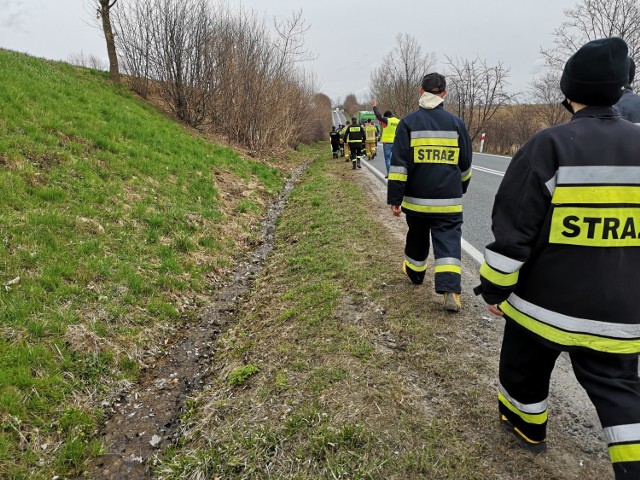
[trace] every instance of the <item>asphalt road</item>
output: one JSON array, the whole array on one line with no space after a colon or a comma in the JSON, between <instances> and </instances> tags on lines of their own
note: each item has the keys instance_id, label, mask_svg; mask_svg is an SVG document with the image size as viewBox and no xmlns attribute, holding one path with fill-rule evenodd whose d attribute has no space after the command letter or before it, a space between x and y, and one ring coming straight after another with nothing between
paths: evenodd
<instances>
[{"instance_id":1,"label":"asphalt road","mask_svg":"<svg viewBox=\"0 0 640 480\"><path fill-rule=\"evenodd\" d=\"M478 261L478 254L483 254L485 246L494 240L491 230L491 214L494 198L505 171L511 159L507 157L477 153L473 153L473 173L469 189L463 199L464 224L463 229L463 248ZM378 144L377 156L370 161L363 160L379 172L386 174L382 144ZM383 184L380 188L386 188Z\"/></svg>"}]
</instances>

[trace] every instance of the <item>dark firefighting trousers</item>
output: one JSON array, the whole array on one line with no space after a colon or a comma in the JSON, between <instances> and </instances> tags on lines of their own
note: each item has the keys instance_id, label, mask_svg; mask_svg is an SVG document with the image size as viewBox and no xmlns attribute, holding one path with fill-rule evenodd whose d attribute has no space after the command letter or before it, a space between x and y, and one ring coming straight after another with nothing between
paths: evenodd
<instances>
[{"instance_id":1,"label":"dark firefighting trousers","mask_svg":"<svg viewBox=\"0 0 640 480\"><path fill-rule=\"evenodd\" d=\"M406 239L405 250L405 272L414 284L420 284L424 281L431 238L433 245L435 264L435 289L437 293L454 292L461 293L461 229L463 221L462 214L424 217L407 214L406 221L409 228Z\"/></svg>"},{"instance_id":2,"label":"dark firefighting trousers","mask_svg":"<svg viewBox=\"0 0 640 480\"><path fill-rule=\"evenodd\" d=\"M359 162L362 156L363 144L363 142L349 142L350 157L353 164L356 164L356 162Z\"/></svg>"},{"instance_id":3,"label":"dark firefighting trousers","mask_svg":"<svg viewBox=\"0 0 640 480\"><path fill-rule=\"evenodd\" d=\"M337 157L340 148L340 144L337 140L336 142L333 141L331 142L332 152L335 157Z\"/></svg>"},{"instance_id":4,"label":"dark firefighting trousers","mask_svg":"<svg viewBox=\"0 0 640 480\"><path fill-rule=\"evenodd\" d=\"M599 355L586 351L573 351L569 353L576 379L586 391L597 411L608 445L610 457L617 480L640 479L640 381L638 375L638 356ZM505 328L500 358L499 377L499 410L501 415L505 416L522 435L531 441L538 442L545 440L547 420L547 404L550 376L560 352L547 346L508 319Z\"/></svg>"}]
</instances>

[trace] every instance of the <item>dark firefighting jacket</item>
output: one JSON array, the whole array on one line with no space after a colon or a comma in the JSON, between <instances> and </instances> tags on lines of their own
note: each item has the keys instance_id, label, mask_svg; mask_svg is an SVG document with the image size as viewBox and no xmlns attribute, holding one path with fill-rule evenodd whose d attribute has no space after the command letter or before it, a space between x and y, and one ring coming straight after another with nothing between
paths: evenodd
<instances>
[{"instance_id":1,"label":"dark firefighting jacket","mask_svg":"<svg viewBox=\"0 0 640 480\"><path fill-rule=\"evenodd\" d=\"M575 114L569 123L547 129L533 136L513 157L496 196L492 215L494 242L487 245L478 293L490 304L499 303L507 319L519 325L550 346L565 350L578 348L607 353L638 355L640 347L640 128L620 118L614 107L586 107Z\"/></svg>"},{"instance_id":2,"label":"dark firefighting jacket","mask_svg":"<svg viewBox=\"0 0 640 480\"><path fill-rule=\"evenodd\" d=\"M363 127L359 125L352 125L347 128L345 134L345 142L350 144L359 143L364 143L366 135L365 136L365 131Z\"/></svg>"},{"instance_id":3,"label":"dark firefighting jacket","mask_svg":"<svg viewBox=\"0 0 640 480\"><path fill-rule=\"evenodd\" d=\"M471 141L462 119L444 110L441 97L426 92L420 99L420 108L402 119L398 125L392 151L391 165L388 178L387 201L388 205L401 205L403 212L408 215L423 216L462 214L462 197L468 186L472 171L471 166L472 156Z\"/></svg>"},{"instance_id":4,"label":"dark firefighting jacket","mask_svg":"<svg viewBox=\"0 0 640 480\"><path fill-rule=\"evenodd\" d=\"M640 96L634 93L631 88L627 87L624 91L622 96L615 106L622 117L634 123L640 124Z\"/></svg>"}]
</instances>

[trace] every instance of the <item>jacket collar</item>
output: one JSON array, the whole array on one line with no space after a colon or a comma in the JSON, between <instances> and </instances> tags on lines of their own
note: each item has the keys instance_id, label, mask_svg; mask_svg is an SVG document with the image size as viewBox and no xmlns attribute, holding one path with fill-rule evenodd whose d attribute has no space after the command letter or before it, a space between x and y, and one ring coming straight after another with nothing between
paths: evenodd
<instances>
[{"instance_id":1,"label":"jacket collar","mask_svg":"<svg viewBox=\"0 0 640 480\"><path fill-rule=\"evenodd\" d=\"M599 118L613 118L620 117L620 115L616 109L612 106L588 106L576 112L571 119L573 120L584 117Z\"/></svg>"},{"instance_id":2,"label":"jacket collar","mask_svg":"<svg viewBox=\"0 0 640 480\"><path fill-rule=\"evenodd\" d=\"M445 101L439 96L435 95L428 92L424 92L421 96L419 100L419 106L425 109L434 109L440 105Z\"/></svg>"}]
</instances>

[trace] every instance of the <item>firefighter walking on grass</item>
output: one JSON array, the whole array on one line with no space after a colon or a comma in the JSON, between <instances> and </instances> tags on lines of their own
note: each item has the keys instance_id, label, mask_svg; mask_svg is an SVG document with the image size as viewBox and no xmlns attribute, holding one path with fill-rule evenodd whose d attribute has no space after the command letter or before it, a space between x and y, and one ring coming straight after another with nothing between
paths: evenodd
<instances>
[{"instance_id":1,"label":"firefighter walking on grass","mask_svg":"<svg viewBox=\"0 0 640 480\"><path fill-rule=\"evenodd\" d=\"M443 109L443 103L446 92L446 79L438 73L430 73L423 78L420 89L419 109L403 118L397 126L388 179L388 202L395 217L405 212L408 229L405 247L405 257L402 268L405 273L414 284L421 284L424 280L431 237L433 241L435 264L435 291L443 295L444 309L454 313L461 309L461 252L462 196L466 192L471 176L472 151L470 138L463 120Z\"/></svg>"},{"instance_id":2,"label":"firefighter walking on grass","mask_svg":"<svg viewBox=\"0 0 640 480\"><path fill-rule=\"evenodd\" d=\"M563 104L574 114L570 122L537 132L512 158L495 198L491 222L495 240L486 247L480 286L475 289L489 305L489 311L506 319L499 365L498 405L502 425L530 450L541 451L545 448L550 377L560 353L567 350L577 379L597 409L616 479L640 480L640 380L638 376L638 356L640 352L640 170L640 127L622 119L613 105L618 101L627 82L630 62L626 43L621 38L606 38L586 43L566 62L559 86L566 98Z\"/></svg>"},{"instance_id":3,"label":"firefighter walking on grass","mask_svg":"<svg viewBox=\"0 0 640 480\"><path fill-rule=\"evenodd\" d=\"M346 129L345 136L345 144L349 146L349 148L353 169L361 168L361 162L362 152L365 140L365 129L357 124L357 119L353 116L351 125Z\"/></svg>"}]
</instances>

